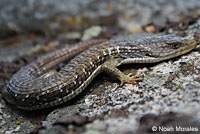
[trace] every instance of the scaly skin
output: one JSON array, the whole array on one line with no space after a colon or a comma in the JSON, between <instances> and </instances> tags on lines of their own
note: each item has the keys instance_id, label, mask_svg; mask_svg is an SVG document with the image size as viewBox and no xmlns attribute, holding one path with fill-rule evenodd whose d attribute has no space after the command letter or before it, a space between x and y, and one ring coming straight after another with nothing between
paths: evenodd
<instances>
[{"instance_id":1,"label":"scaly skin","mask_svg":"<svg viewBox=\"0 0 200 134\"><path fill-rule=\"evenodd\" d=\"M68 101L76 96L87 87L90 82L101 72L104 71L113 77L118 78L121 82L121 86L125 83L135 84L139 80L143 80L137 76L132 76L132 74L126 75L116 68L117 67L123 64L136 63L153 63L158 62L178 56L188 52L195 48L197 43L194 40L170 35L166 36L154 37L147 37L135 40L115 41L106 42L92 47L84 51L73 59L63 68L58 72L55 70L47 72L48 69L65 60L71 56L65 56L67 50L59 50L46 56L41 58L27 66L23 67L20 71L13 75L8 84L8 88L3 89L3 95L6 100L11 103L15 105L19 108L27 110L34 110L46 108L58 105Z\"/></svg>"}]
</instances>

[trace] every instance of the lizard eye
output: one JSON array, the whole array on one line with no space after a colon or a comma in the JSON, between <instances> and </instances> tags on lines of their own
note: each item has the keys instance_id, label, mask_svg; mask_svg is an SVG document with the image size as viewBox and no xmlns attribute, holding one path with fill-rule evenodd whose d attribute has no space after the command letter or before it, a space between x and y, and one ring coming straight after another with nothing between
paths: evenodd
<instances>
[{"instance_id":1,"label":"lizard eye","mask_svg":"<svg viewBox=\"0 0 200 134\"><path fill-rule=\"evenodd\" d=\"M146 53L145 56L151 57L153 56L149 53Z\"/></svg>"},{"instance_id":2,"label":"lizard eye","mask_svg":"<svg viewBox=\"0 0 200 134\"><path fill-rule=\"evenodd\" d=\"M171 46L170 47L174 49L176 49L180 47L180 43L173 43L169 45Z\"/></svg>"}]
</instances>

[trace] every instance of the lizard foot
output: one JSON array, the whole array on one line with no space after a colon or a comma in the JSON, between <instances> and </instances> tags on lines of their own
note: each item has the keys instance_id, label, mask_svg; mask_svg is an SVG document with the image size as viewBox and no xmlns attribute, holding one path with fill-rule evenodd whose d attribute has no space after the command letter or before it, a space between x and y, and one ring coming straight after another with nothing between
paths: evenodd
<instances>
[{"instance_id":1,"label":"lizard foot","mask_svg":"<svg viewBox=\"0 0 200 134\"><path fill-rule=\"evenodd\" d=\"M133 75L132 73L127 74L129 75L125 75L122 79L120 79L121 82L120 86L123 86L125 84L123 83L132 84L136 84L136 81L139 81L144 80L137 75Z\"/></svg>"}]
</instances>

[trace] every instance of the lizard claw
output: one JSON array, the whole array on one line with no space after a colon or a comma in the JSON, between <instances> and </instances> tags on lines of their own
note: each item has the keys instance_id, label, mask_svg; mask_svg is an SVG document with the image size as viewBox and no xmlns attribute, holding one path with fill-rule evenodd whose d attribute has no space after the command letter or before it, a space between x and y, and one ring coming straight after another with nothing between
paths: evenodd
<instances>
[{"instance_id":1,"label":"lizard claw","mask_svg":"<svg viewBox=\"0 0 200 134\"><path fill-rule=\"evenodd\" d=\"M136 84L136 81L139 81L144 80L137 75L133 75L132 73L129 73L127 76L126 74L124 78L120 80L121 82L120 86L123 86L125 84L123 83L132 84Z\"/></svg>"}]
</instances>

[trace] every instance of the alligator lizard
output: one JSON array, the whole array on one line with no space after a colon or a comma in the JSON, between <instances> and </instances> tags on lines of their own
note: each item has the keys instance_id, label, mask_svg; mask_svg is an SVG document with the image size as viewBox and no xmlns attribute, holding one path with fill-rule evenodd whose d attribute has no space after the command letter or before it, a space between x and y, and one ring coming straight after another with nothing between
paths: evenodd
<instances>
[{"instance_id":1,"label":"alligator lizard","mask_svg":"<svg viewBox=\"0 0 200 134\"><path fill-rule=\"evenodd\" d=\"M67 59L65 55L67 50L58 50L55 52L51 53L24 67L18 72L12 76L9 82L7 88L2 89L2 94L7 101L15 105L19 108L27 110L34 110L46 108L58 105L68 101L76 96L85 89L88 85L99 73L103 71L107 73L113 77L115 77L121 81L121 86L125 83L135 84L137 80L142 80L138 76L130 74L126 75L120 71L117 67L123 64L136 63L152 63L159 62L164 60L173 58L188 52L197 46L196 40L170 35L165 36L156 36L140 38L141 39L118 41L110 41L102 43L98 43L94 46L84 51L70 61L66 66L62 68L58 71L55 70L47 71L51 68L62 61Z\"/></svg>"}]
</instances>

